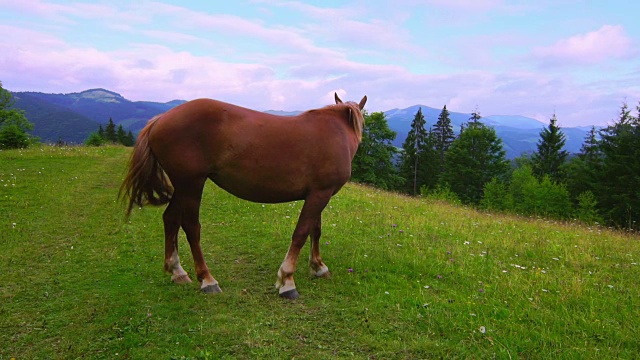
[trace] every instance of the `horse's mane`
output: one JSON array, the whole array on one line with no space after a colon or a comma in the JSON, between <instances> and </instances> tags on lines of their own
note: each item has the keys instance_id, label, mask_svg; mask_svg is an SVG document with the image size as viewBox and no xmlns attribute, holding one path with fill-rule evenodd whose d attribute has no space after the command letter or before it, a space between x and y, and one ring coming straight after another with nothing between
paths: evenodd
<instances>
[{"instance_id":1,"label":"horse's mane","mask_svg":"<svg viewBox=\"0 0 640 360\"><path fill-rule=\"evenodd\" d=\"M364 123L364 119L361 111L358 105L354 102L349 101L344 103L328 105L322 108L307 111L307 113L315 112L317 111L333 109L342 114L347 113L347 120L358 140L358 142L362 142L362 136Z\"/></svg>"},{"instance_id":2,"label":"horse's mane","mask_svg":"<svg viewBox=\"0 0 640 360\"><path fill-rule=\"evenodd\" d=\"M357 138L360 143L362 140L362 135L364 124L364 120L363 115L357 104L353 102L348 102L344 104L349 107L349 122L352 127Z\"/></svg>"}]
</instances>

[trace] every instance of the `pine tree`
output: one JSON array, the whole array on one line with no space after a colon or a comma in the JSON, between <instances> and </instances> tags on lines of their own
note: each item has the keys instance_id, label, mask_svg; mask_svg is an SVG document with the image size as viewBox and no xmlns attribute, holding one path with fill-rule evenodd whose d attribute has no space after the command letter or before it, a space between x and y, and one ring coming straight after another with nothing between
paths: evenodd
<instances>
[{"instance_id":1,"label":"pine tree","mask_svg":"<svg viewBox=\"0 0 640 360\"><path fill-rule=\"evenodd\" d=\"M601 171L602 155L600 151L596 128L592 127L590 131L586 136L583 143L579 154L568 161L562 170L566 177L567 188L577 205L581 194L588 192L595 193L596 189L597 177Z\"/></svg>"},{"instance_id":2,"label":"pine tree","mask_svg":"<svg viewBox=\"0 0 640 360\"><path fill-rule=\"evenodd\" d=\"M439 116L438 120L434 126L432 131L435 143L435 149L438 155L439 164L438 165L439 173L444 172L445 159L445 155L455 137L448 111L445 104Z\"/></svg>"},{"instance_id":3,"label":"pine tree","mask_svg":"<svg viewBox=\"0 0 640 360\"><path fill-rule=\"evenodd\" d=\"M123 143L124 145L129 147L134 145L135 143L135 138L131 131L130 130L127 134L125 142Z\"/></svg>"},{"instance_id":4,"label":"pine tree","mask_svg":"<svg viewBox=\"0 0 640 360\"><path fill-rule=\"evenodd\" d=\"M456 193L463 203L479 204L482 197L485 185L495 178L503 180L509 169L509 164L506 158L506 153L503 148L501 139L497 136L494 129L486 126L479 121L479 113L475 113L458 137L451 144L445 155L445 164L441 179L444 183L448 184L451 190Z\"/></svg>"},{"instance_id":5,"label":"pine tree","mask_svg":"<svg viewBox=\"0 0 640 360\"><path fill-rule=\"evenodd\" d=\"M375 112L370 115L364 112L365 124L363 131L362 141L352 162L352 180L372 185L384 189L395 189L399 188L403 181L395 168L392 160L396 153L398 152L392 143L397 134L388 127L387 121L383 112Z\"/></svg>"},{"instance_id":6,"label":"pine tree","mask_svg":"<svg viewBox=\"0 0 640 360\"><path fill-rule=\"evenodd\" d=\"M116 143L118 139L117 140L116 129L115 124L111 118L109 118L109 121L105 129L105 133L104 137L107 142Z\"/></svg>"},{"instance_id":7,"label":"pine tree","mask_svg":"<svg viewBox=\"0 0 640 360\"><path fill-rule=\"evenodd\" d=\"M101 124L100 123L99 128L97 134L102 138L104 139L105 137L105 132Z\"/></svg>"},{"instance_id":8,"label":"pine tree","mask_svg":"<svg viewBox=\"0 0 640 360\"><path fill-rule=\"evenodd\" d=\"M424 186L430 187L435 185L433 169L434 163L434 157L433 146L430 134L426 129L426 121L420 107L411 124L411 129L402 146L403 150L401 158L400 174L406 181L405 186L405 190L414 195L419 194L420 188Z\"/></svg>"},{"instance_id":9,"label":"pine tree","mask_svg":"<svg viewBox=\"0 0 640 360\"><path fill-rule=\"evenodd\" d=\"M116 137L117 143L122 144L124 145L126 141L126 137L127 135L123 128L121 124L119 124L117 128Z\"/></svg>"},{"instance_id":10,"label":"pine tree","mask_svg":"<svg viewBox=\"0 0 640 360\"><path fill-rule=\"evenodd\" d=\"M596 186L596 196L600 205L601 213L609 222L617 226L636 230L640 228L640 182L640 106L638 106L638 117L631 116L626 103L622 107L619 120L615 123L600 131L601 139L599 149L602 154L602 168L599 174Z\"/></svg>"},{"instance_id":11,"label":"pine tree","mask_svg":"<svg viewBox=\"0 0 640 360\"><path fill-rule=\"evenodd\" d=\"M537 145L537 151L532 155L533 169L533 173L538 179L542 179L545 175L549 175L552 181L559 182L564 182L564 176L562 172L562 166L565 162L568 156L568 152L563 150L566 140L565 136L561 129L556 125L557 121L556 115L554 114L548 127L543 129L540 133L540 139Z\"/></svg>"}]
</instances>

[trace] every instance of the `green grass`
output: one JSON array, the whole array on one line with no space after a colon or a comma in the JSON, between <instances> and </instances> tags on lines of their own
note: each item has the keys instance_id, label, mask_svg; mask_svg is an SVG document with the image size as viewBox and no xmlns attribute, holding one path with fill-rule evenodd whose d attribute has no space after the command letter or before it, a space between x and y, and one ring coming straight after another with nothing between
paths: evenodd
<instances>
[{"instance_id":1,"label":"green grass","mask_svg":"<svg viewBox=\"0 0 640 360\"><path fill-rule=\"evenodd\" d=\"M378 359L471 358L577 359L634 358L640 351L640 267L639 237L580 225L498 215L401 196L353 184L347 185L332 201L323 214L322 256L334 275L331 279L311 279L307 269L308 245L300 260L295 280L302 297L293 302L280 299L273 285L302 204L261 205L240 200L209 184L205 192L201 213L204 254L224 293L212 296L200 293L197 284L176 286L162 270L164 243L160 208L136 209L128 222L124 218L124 207L115 200L130 149L119 147L41 147L0 153L0 359L61 358L207 359L228 358L374 358ZM186 241L180 237L181 255L185 269L193 276L193 265Z\"/></svg>"}]
</instances>

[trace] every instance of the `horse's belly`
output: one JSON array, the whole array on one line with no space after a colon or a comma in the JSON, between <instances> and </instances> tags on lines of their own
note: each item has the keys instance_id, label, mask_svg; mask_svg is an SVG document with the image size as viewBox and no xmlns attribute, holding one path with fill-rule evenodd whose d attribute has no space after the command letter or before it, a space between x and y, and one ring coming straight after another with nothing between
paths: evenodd
<instances>
[{"instance_id":1,"label":"horse's belly","mask_svg":"<svg viewBox=\"0 0 640 360\"><path fill-rule=\"evenodd\" d=\"M277 203L294 201L298 200L302 200L306 197L307 191L305 187L280 182L276 183L264 180L260 182L248 181L245 179L239 179L212 177L213 182L226 191L235 196L249 201L261 203Z\"/></svg>"}]
</instances>

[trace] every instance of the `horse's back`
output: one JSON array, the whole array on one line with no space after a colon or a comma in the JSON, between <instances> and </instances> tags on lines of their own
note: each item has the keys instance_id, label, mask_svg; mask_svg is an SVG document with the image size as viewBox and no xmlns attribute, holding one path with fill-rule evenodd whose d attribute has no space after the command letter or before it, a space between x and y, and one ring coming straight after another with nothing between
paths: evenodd
<instances>
[{"instance_id":1,"label":"horse's back","mask_svg":"<svg viewBox=\"0 0 640 360\"><path fill-rule=\"evenodd\" d=\"M181 105L164 114L151 129L150 144L154 153L169 176L173 181L195 177L208 177L222 188L239 197L256 202L273 202L290 201L305 198L309 191L320 188L335 188L336 192L350 177L352 155L350 151L348 133L340 122L333 121L332 117L312 112L292 117L276 116L209 99L199 99Z\"/></svg>"}]
</instances>

